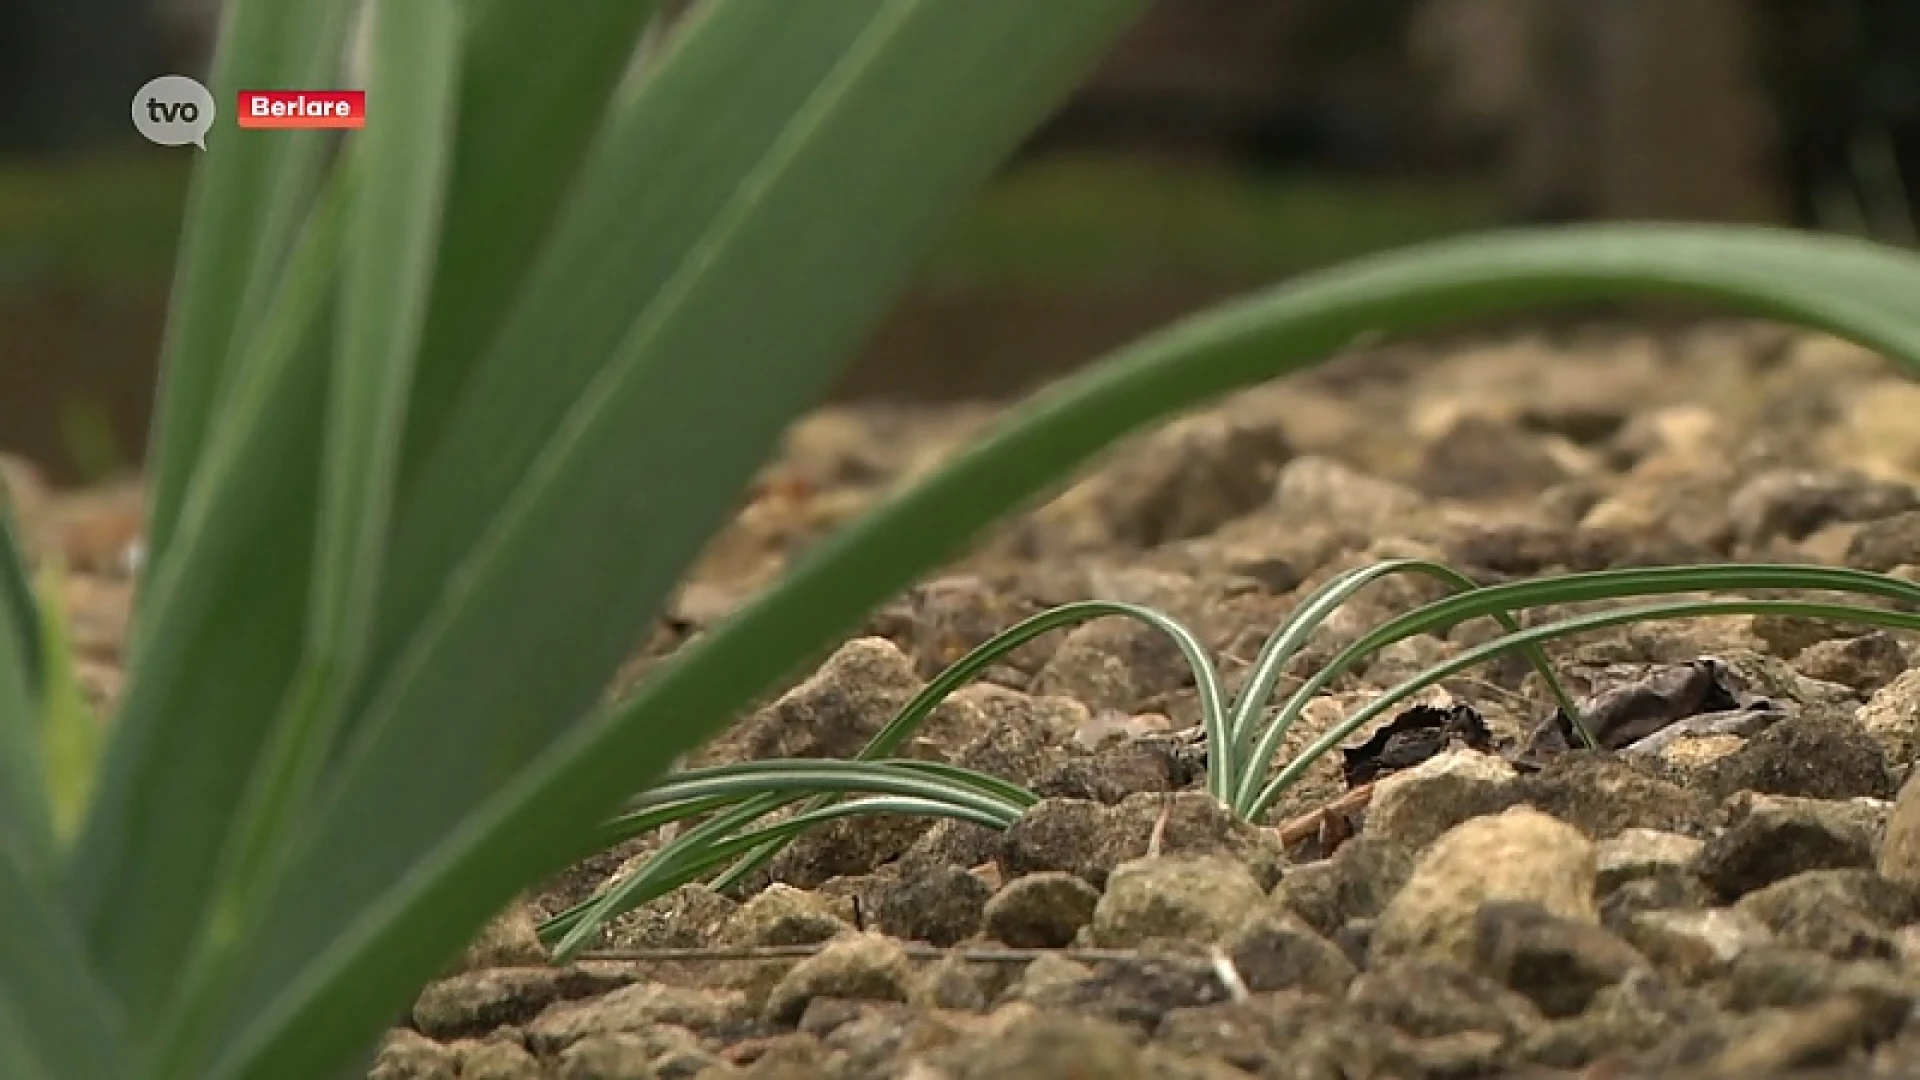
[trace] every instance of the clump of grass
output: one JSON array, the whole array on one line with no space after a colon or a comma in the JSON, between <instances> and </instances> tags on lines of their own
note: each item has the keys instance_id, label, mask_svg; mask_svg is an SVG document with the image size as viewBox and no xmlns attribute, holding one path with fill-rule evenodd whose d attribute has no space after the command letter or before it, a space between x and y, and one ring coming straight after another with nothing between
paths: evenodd
<instances>
[{"instance_id":1,"label":"clump of grass","mask_svg":"<svg viewBox=\"0 0 1920 1080\"><path fill-rule=\"evenodd\" d=\"M1600 744L1541 649L1552 639L1635 622L1737 613L1789 614L1920 630L1920 614L1883 608L1779 599L1696 599L1603 611L1522 629L1511 612L1606 599L1736 591L1815 590L1870 596L1920 609L1920 587L1883 574L1816 566L1731 564L1595 571L1482 587L1442 563L1406 558L1340 572L1309 593L1265 642L1240 693L1229 701L1208 650L1191 630L1165 613L1134 604L1096 600L1067 604L1037 614L993 637L941 672L876 734L853 761L775 760L680 772L631 801L626 812L608 823L601 840L609 847L669 824L704 819L596 896L552 917L539 930L560 961L586 950L608 920L690 882L712 876L714 887L727 888L763 866L800 832L832 819L863 814L920 814L1004 829L1038 798L1006 780L949 765L889 758L951 693L1041 634L1097 618L1128 617L1165 634L1176 644L1195 678L1208 753L1206 790L1239 818L1258 823L1319 759L1362 729L1440 681L1511 651L1524 655L1588 749ZM1504 633L1383 691L1283 763L1279 758L1285 738L1311 701L1358 664L1392 643L1420 634L1441 634L1476 617L1496 619ZM1395 573L1433 577L1452 594L1390 620L1343 648L1269 712L1275 687L1289 664L1338 608L1367 586ZM797 811L768 825L766 821L797 804Z\"/></svg>"}]
</instances>

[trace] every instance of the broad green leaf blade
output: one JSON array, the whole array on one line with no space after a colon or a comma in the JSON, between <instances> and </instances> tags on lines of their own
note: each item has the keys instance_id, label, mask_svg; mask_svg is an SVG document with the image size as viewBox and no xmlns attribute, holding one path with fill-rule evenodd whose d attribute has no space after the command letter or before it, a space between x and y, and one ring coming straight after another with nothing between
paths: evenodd
<instances>
[{"instance_id":1,"label":"broad green leaf blade","mask_svg":"<svg viewBox=\"0 0 1920 1080\"><path fill-rule=\"evenodd\" d=\"M375 3L369 94L383 103L355 145L360 171L343 265L338 353L331 381L315 580L309 627L311 658L337 686L331 695L338 705L360 662L360 652L374 613L397 485L414 363L433 289L453 130L461 7L459 0L414 0L406 4Z\"/></svg>"},{"instance_id":2,"label":"broad green leaf blade","mask_svg":"<svg viewBox=\"0 0 1920 1080\"><path fill-rule=\"evenodd\" d=\"M38 680L42 665L39 639L40 617L26 550L20 541L13 510L4 487L0 484L0 635L12 643L14 661L25 673L20 684L29 698L39 693Z\"/></svg>"},{"instance_id":3,"label":"broad green leaf blade","mask_svg":"<svg viewBox=\"0 0 1920 1080\"><path fill-rule=\"evenodd\" d=\"M678 398L704 397L703 416L767 398L764 392L722 395L710 343L688 342L703 354L673 355L659 338L663 328L726 324L749 333L731 385L756 386L758 377L743 374L760 346L763 301L749 292L754 265L711 271L714 258L735 248L739 217L756 210L795 140L811 141L812 122L802 114L872 23L890 10L888 0L861 0L803 9L725 0L702 13L645 82L638 98L615 119L588 157L550 238L489 349L473 362L465 393L409 483L393 543L392 587L385 591L373 654L395 663L514 491L535 472L544 446L586 420L593 402L611 397L613 379L645 377L662 383L679 372ZM696 528L687 511L737 492L733 485L684 505L661 485L679 476L710 474L683 444L668 471L653 467L670 435L661 419L681 420L659 407L628 418L619 474L605 478L608 523L618 522L621 546L654 545ZM599 684L608 660L578 653L562 659L574 682ZM651 615L618 619L620 644L596 646L618 654ZM724 311L686 311L687 304L731 286ZM548 724L565 723L591 698L577 698L573 707L546 716ZM373 670L360 701L368 701L389 672ZM569 635L592 640L617 636L578 627ZM734 308L747 302L756 308L753 320ZM862 245L850 235L848 253Z\"/></svg>"},{"instance_id":4,"label":"broad green leaf blade","mask_svg":"<svg viewBox=\"0 0 1920 1080\"><path fill-rule=\"evenodd\" d=\"M657 12L657 0L569 0L565 18L555 18L551 0L492 0L471 7L459 96L458 138L452 168L459 180L448 193L435 286L406 423L406 466L411 469L435 439L535 260L644 31Z\"/></svg>"},{"instance_id":5,"label":"broad green leaf blade","mask_svg":"<svg viewBox=\"0 0 1920 1080\"><path fill-rule=\"evenodd\" d=\"M89 932L102 977L126 1003L132 1024L152 1023L169 1000L203 920L223 846L275 715L283 704L304 638L328 365L346 178L332 179L290 262L290 271L250 345L179 519L180 557L149 568L146 602L157 631L136 656L70 870L69 891Z\"/></svg>"},{"instance_id":6,"label":"broad green leaf blade","mask_svg":"<svg viewBox=\"0 0 1920 1080\"><path fill-rule=\"evenodd\" d=\"M233 370L275 288L318 183L328 144L328 133L314 131L242 132L232 123L238 90L337 86L350 17L357 4L340 0L288 4L278 0L227 0L221 11L222 25L210 82L217 118L192 182L163 353L162 375L149 458L146 562L149 569L167 561L187 490L235 376Z\"/></svg>"},{"instance_id":7,"label":"broad green leaf blade","mask_svg":"<svg viewBox=\"0 0 1920 1080\"><path fill-rule=\"evenodd\" d=\"M87 952L74 924L58 905L33 855L19 844L17 830L0 829L0 921L0 1076L54 1080L122 1080L123 1022L112 998L92 977Z\"/></svg>"},{"instance_id":8,"label":"broad green leaf blade","mask_svg":"<svg viewBox=\"0 0 1920 1080\"><path fill-rule=\"evenodd\" d=\"M7 846L9 834L28 865L43 876L51 866L55 843L40 738L40 724L45 648L41 641L42 619L22 550L18 544L4 494L0 492L0 847Z\"/></svg>"},{"instance_id":9,"label":"broad green leaf blade","mask_svg":"<svg viewBox=\"0 0 1920 1080\"><path fill-rule=\"evenodd\" d=\"M506 786L587 706L794 415L818 397L953 208L1088 66L1140 5L1134 0L992 0L964 5L924 0L858 0L802 7L735 0L708 5L664 58L569 200L567 219L509 326L414 488L391 552L394 639L405 651L369 693L363 738L341 765L336 798L287 878L248 994L259 1007L215 1075L272 1074L326 1057L344 1036L368 1037L487 914L713 723L673 733L574 792L540 842L493 844L479 880L445 880L430 852L471 834L470 813ZM648 279L626 272L635 254L663 250L668 261Z\"/></svg>"},{"instance_id":10,"label":"broad green leaf blade","mask_svg":"<svg viewBox=\"0 0 1920 1080\"><path fill-rule=\"evenodd\" d=\"M336 350L329 385L314 572L302 664L236 816L207 936L176 999L179 1010L156 1054L160 1074L194 1074L213 1017L231 1001L232 948L259 916L260 901L311 798L331 749L372 615L398 472L412 367L430 293L453 125L461 10L458 0L410 0L372 6L368 95L383 104L349 148L356 169L343 260Z\"/></svg>"}]
</instances>

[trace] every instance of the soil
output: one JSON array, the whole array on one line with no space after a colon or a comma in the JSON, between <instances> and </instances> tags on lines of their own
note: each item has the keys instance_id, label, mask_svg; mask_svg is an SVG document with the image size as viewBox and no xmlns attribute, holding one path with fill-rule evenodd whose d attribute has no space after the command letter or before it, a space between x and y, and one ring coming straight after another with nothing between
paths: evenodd
<instances>
[{"instance_id":1,"label":"soil","mask_svg":"<svg viewBox=\"0 0 1920 1080\"><path fill-rule=\"evenodd\" d=\"M1605 726L1602 751L1577 750L1524 662L1499 662L1445 683L1319 762L1260 825L1234 821L1201 791L1192 681L1172 647L1128 623L1100 621L1038 639L945 705L908 752L994 771L1044 796L1010 831L891 818L821 830L731 895L692 885L617 921L588 961L549 967L532 932L537 919L591 893L658 842L649 838L574 868L507 911L385 1041L372 1073L379 1078L823 1078L1022 1078L1920 1077L1920 783L1904 786L1920 747L1920 644L1884 631L1744 615L1603 631L1550 649L1556 665ZM1430 556L1485 582L1565 570L1706 560L1815 561L1920 577L1920 391L1861 349L1765 326L1716 322L1674 330L1612 326L1367 351L1189 416L1118 448L1098 469L875 614L813 676L758 709L696 759L849 754L941 666L1028 613L1086 596L1145 602L1187 621L1214 651L1231 689L1271 628L1330 573L1392 556ZM947 454L994 416L990 406L829 408L806 419L625 672L621 687L779 573L794 555ZM33 542L68 551L72 612L92 694L113 699L138 491L27 497ZM1472 624L1391 647L1318 700L1287 740L1294 751L1383 688L1498 631ZM1296 680L1368 627L1437 594L1427 584L1389 578L1332 619L1288 674Z\"/></svg>"}]
</instances>

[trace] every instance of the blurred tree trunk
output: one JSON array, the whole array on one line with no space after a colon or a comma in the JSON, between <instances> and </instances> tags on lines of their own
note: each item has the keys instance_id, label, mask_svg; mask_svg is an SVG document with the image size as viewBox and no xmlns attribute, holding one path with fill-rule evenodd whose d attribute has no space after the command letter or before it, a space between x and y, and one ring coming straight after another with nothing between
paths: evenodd
<instances>
[{"instance_id":1,"label":"blurred tree trunk","mask_svg":"<svg viewBox=\"0 0 1920 1080\"><path fill-rule=\"evenodd\" d=\"M1754 221L1778 219L1784 203L1772 166L1773 134L1755 63L1756 26L1749 0L1529 0L1522 9L1531 20L1532 91L1520 110L1511 166L1516 198L1529 216Z\"/></svg>"}]
</instances>

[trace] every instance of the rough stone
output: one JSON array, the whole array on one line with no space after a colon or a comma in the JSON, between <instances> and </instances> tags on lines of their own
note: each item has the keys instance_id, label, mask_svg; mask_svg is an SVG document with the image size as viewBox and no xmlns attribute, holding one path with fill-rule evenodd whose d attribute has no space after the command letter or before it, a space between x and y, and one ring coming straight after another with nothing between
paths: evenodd
<instances>
[{"instance_id":1,"label":"rough stone","mask_svg":"<svg viewBox=\"0 0 1920 1080\"><path fill-rule=\"evenodd\" d=\"M1042 797L1086 799L1109 805L1118 804L1135 793L1174 791L1189 780L1188 770L1171 741L1136 741L1061 760L1032 785L1031 791Z\"/></svg>"},{"instance_id":2,"label":"rough stone","mask_svg":"<svg viewBox=\"0 0 1920 1080\"><path fill-rule=\"evenodd\" d=\"M866 894L867 911L877 929L899 938L922 941L939 946L951 946L972 935L980 928L983 909L993 891L981 878L957 866L919 868L912 872L876 875Z\"/></svg>"},{"instance_id":3,"label":"rough stone","mask_svg":"<svg viewBox=\"0 0 1920 1080\"><path fill-rule=\"evenodd\" d=\"M1646 967L1646 961L1633 947L1595 924L1558 918L1533 903L1494 902L1482 905L1475 920L1475 967L1527 997L1549 1018L1572 1016L1584 1011L1598 992L1625 979L1631 972Z\"/></svg>"},{"instance_id":4,"label":"rough stone","mask_svg":"<svg viewBox=\"0 0 1920 1080\"><path fill-rule=\"evenodd\" d=\"M1094 975L1093 970L1086 965L1058 953L1046 952L1029 962L996 1000L997 1005L1019 1002L1033 1002L1063 993L1067 987L1090 981Z\"/></svg>"},{"instance_id":5,"label":"rough stone","mask_svg":"<svg viewBox=\"0 0 1920 1080\"><path fill-rule=\"evenodd\" d=\"M1449 829L1471 818L1502 810L1514 801L1515 769L1497 757L1466 749L1443 752L1412 768L1387 777L1378 782L1368 808L1366 830L1371 842L1414 855L1424 850Z\"/></svg>"},{"instance_id":6,"label":"rough stone","mask_svg":"<svg viewBox=\"0 0 1920 1080\"><path fill-rule=\"evenodd\" d=\"M660 1074L655 1070L649 1042L638 1035L627 1033L611 1033L586 1037L565 1049L558 1057L556 1073L557 1080L655 1080Z\"/></svg>"},{"instance_id":7,"label":"rough stone","mask_svg":"<svg viewBox=\"0 0 1920 1080\"><path fill-rule=\"evenodd\" d=\"M1234 1076L1376 1076L1475 1075L1476 1068L1497 1063L1498 1039L1474 1032L1423 1040L1413 1039L1381 1024L1358 1021L1329 1002L1284 991L1251 999L1177 1010L1166 1017L1155 1034L1155 1042L1185 1056L1222 1060L1234 1069Z\"/></svg>"},{"instance_id":8,"label":"rough stone","mask_svg":"<svg viewBox=\"0 0 1920 1080\"><path fill-rule=\"evenodd\" d=\"M867 874L901 858L933 823L929 818L911 815L861 815L832 820L800 834L771 860L766 869L767 879L803 890L814 889L835 878Z\"/></svg>"},{"instance_id":9,"label":"rough stone","mask_svg":"<svg viewBox=\"0 0 1920 1080\"><path fill-rule=\"evenodd\" d=\"M607 945L612 948L684 948L697 947L715 939L719 927L740 907L738 903L702 884L683 885L662 897L616 917L607 932Z\"/></svg>"},{"instance_id":10,"label":"rough stone","mask_svg":"<svg viewBox=\"0 0 1920 1080\"><path fill-rule=\"evenodd\" d=\"M1329 522L1360 529L1372 529L1418 513L1426 503L1421 494L1407 487L1369 476L1331 458L1307 455L1294 458L1280 470L1269 512L1284 520Z\"/></svg>"},{"instance_id":11,"label":"rough stone","mask_svg":"<svg viewBox=\"0 0 1920 1080\"><path fill-rule=\"evenodd\" d=\"M1866 524L1855 533L1845 555L1847 565L1859 569L1886 572L1903 565L1920 563L1920 510L1910 510Z\"/></svg>"},{"instance_id":12,"label":"rough stone","mask_svg":"<svg viewBox=\"0 0 1920 1080\"><path fill-rule=\"evenodd\" d=\"M827 941L852 928L839 907L823 895L777 882L757 893L725 919L717 933L719 943L736 946L776 946L809 944Z\"/></svg>"},{"instance_id":13,"label":"rough stone","mask_svg":"<svg viewBox=\"0 0 1920 1080\"><path fill-rule=\"evenodd\" d=\"M1788 720L1774 724L1751 739L1737 751L1713 763L1700 776L1708 790L1727 795L1744 790L1779 795L1832 800L1860 797L1891 798L1896 784L1879 742L1843 711L1811 707Z\"/></svg>"},{"instance_id":14,"label":"rough stone","mask_svg":"<svg viewBox=\"0 0 1920 1080\"><path fill-rule=\"evenodd\" d=\"M1590 1069L1604 1074L1607 1063L1618 1062L1624 1054L1655 1048L1670 1030L1710 1027L1720 1016L1718 1008L1703 994L1673 985L1643 969L1615 985L1601 989L1583 1013L1549 1022L1528 1036L1517 1049L1519 1059L1557 1070Z\"/></svg>"},{"instance_id":15,"label":"rough stone","mask_svg":"<svg viewBox=\"0 0 1920 1080\"><path fill-rule=\"evenodd\" d=\"M1920 755L1920 667L1904 672L1877 690L1855 713L1855 721L1880 747L1887 761L1908 768Z\"/></svg>"},{"instance_id":16,"label":"rough stone","mask_svg":"<svg viewBox=\"0 0 1920 1080\"><path fill-rule=\"evenodd\" d=\"M1628 829L1691 830L1711 809L1711 800L1703 794L1674 783L1659 774L1655 766L1632 755L1577 751L1553 757L1540 771L1524 778L1519 785L1520 800L1579 828L1589 837L1600 841Z\"/></svg>"},{"instance_id":17,"label":"rough stone","mask_svg":"<svg viewBox=\"0 0 1920 1080\"><path fill-rule=\"evenodd\" d=\"M492 968L466 972L429 985L416 1000L411 1014L415 1027L426 1036L443 1041L483 1034L501 1026L524 1024L555 1001L583 998L615 989L631 981L627 977L574 968L566 969L542 966L537 968Z\"/></svg>"},{"instance_id":18,"label":"rough stone","mask_svg":"<svg viewBox=\"0 0 1920 1080\"><path fill-rule=\"evenodd\" d=\"M1410 1035L1427 1039L1465 1031L1489 1032L1511 1040L1539 1027L1544 1020L1536 1006L1524 996L1465 967L1444 961L1393 961L1370 967L1356 978L1348 990L1347 1003L1361 1017L1389 1025Z\"/></svg>"},{"instance_id":19,"label":"rough stone","mask_svg":"<svg viewBox=\"0 0 1920 1080\"><path fill-rule=\"evenodd\" d=\"M1087 800L1043 799L1002 835L998 857L1007 873L1017 875L1046 870L1074 872L1098 888L1105 885L1108 874L1121 863L1145 855L1158 826L1163 854L1224 854L1243 860L1263 883L1277 878L1283 857L1272 834L1233 818L1223 807L1204 792L1192 791L1167 794L1142 793L1109 808Z\"/></svg>"},{"instance_id":20,"label":"rough stone","mask_svg":"<svg viewBox=\"0 0 1920 1080\"><path fill-rule=\"evenodd\" d=\"M1255 917L1224 944L1224 950L1248 990L1258 992L1299 989L1332 997L1342 996L1358 971L1341 949L1300 920L1284 913L1269 911Z\"/></svg>"},{"instance_id":21,"label":"rough stone","mask_svg":"<svg viewBox=\"0 0 1920 1080\"><path fill-rule=\"evenodd\" d=\"M455 1053L458 1063L460 1080L543 1080L546 1074L537 1059L515 1042L496 1039L455 1046ZM651 1071L640 1074L641 1080L654 1080ZM604 1075L617 1076L621 1074L610 1073Z\"/></svg>"},{"instance_id":22,"label":"rough stone","mask_svg":"<svg viewBox=\"0 0 1920 1080\"><path fill-rule=\"evenodd\" d=\"M766 709L715 742L701 759L730 760L799 757L851 758L921 687L912 662L895 644L883 637L854 638L835 651L817 672L787 692Z\"/></svg>"},{"instance_id":23,"label":"rough stone","mask_svg":"<svg viewBox=\"0 0 1920 1080\"><path fill-rule=\"evenodd\" d=\"M1135 620L1113 617L1093 620L1071 630L1054 655L1035 677L1032 688L1035 693L1073 697L1093 709L1135 710L1151 697L1192 684L1193 674L1178 646L1164 633Z\"/></svg>"},{"instance_id":24,"label":"rough stone","mask_svg":"<svg viewBox=\"0 0 1920 1080\"><path fill-rule=\"evenodd\" d=\"M1544 448L1538 438L1487 417L1470 415L1458 419L1426 445L1416 479L1420 490L1438 497L1487 499L1534 493L1570 478L1562 462Z\"/></svg>"},{"instance_id":25,"label":"rough stone","mask_svg":"<svg viewBox=\"0 0 1920 1080\"><path fill-rule=\"evenodd\" d=\"M1712 907L1716 901L1714 894L1692 873L1690 863L1687 868L1628 881L1603 894L1600 900L1601 923L1616 933L1623 933L1622 929L1633 916L1652 911L1691 911Z\"/></svg>"},{"instance_id":26,"label":"rough stone","mask_svg":"<svg viewBox=\"0 0 1920 1080\"><path fill-rule=\"evenodd\" d=\"M1878 843L1873 810L1847 803L1743 793L1729 801L1730 826L1705 844L1694 868L1702 880L1723 899L1730 900L1805 870L1872 867Z\"/></svg>"},{"instance_id":27,"label":"rough stone","mask_svg":"<svg viewBox=\"0 0 1920 1080\"><path fill-rule=\"evenodd\" d=\"M682 988L642 982L593 999L552 1004L525 1028L529 1047L542 1056L550 1056L588 1036L624 1032L643 1033L661 1025L674 1025L711 1037L722 1038L744 1032L754 1019L745 994L736 990Z\"/></svg>"},{"instance_id":28,"label":"rough stone","mask_svg":"<svg viewBox=\"0 0 1920 1080\"><path fill-rule=\"evenodd\" d=\"M1432 846L1382 914L1371 945L1379 956L1418 955L1470 964L1474 955L1475 921L1480 904L1492 901L1532 901L1553 915L1591 924L1598 921L1594 903L1595 867L1593 846L1574 828L1531 808L1517 807L1494 816L1477 818L1454 828Z\"/></svg>"},{"instance_id":29,"label":"rough stone","mask_svg":"<svg viewBox=\"0 0 1920 1080\"><path fill-rule=\"evenodd\" d=\"M1795 667L1806 676L1871 693L1891 683L1907 670L1907 656L1898 639L1882 630L1849 637L1813 643L1795 659Z\"/></svg>"},{"instance_id":30,"label":"rough stone","mask_svg":"<svg viewBox=\"0 0 1920 1080\"><path fill-rule=\"evenodd\" d=\"M916 978L913 966L898 942L877 934L853 934L834 940L818 953L797 963L773 988L762 1014L770 1024L789 1025L797 1023L809 1003L818 996L873 1001L908 1001Z\"/></svg>"},{"instance_id":31,"label":"rough stone","mask_svg":"<svg viewBox=\"0 0 1920 1080\"><path fill-rule=\"evenodd\" d=\"M1735 906L1771 929L1781 943L1793 947L1820 951L1841 959L1893 959L1899 951L1891 931L1920 917L1920 893L1910 886L1889 880L1871 870L1815 870L1797 874L1744 895Z\"/></svg>"},{"instance_id":32,"label":"rough stone","mask_svg":"<svg viewBox=\"0 0 1920 1080\"><path fill-rule=\"evenodd\" d=\"M1104 1080L1154 1080L1143 1053L1126 1027L1101 1020L1044 1013L1022 1013L998 1029L961 1042L928 1058L942 1070L932 1075L948 1075L957 1080L1051 1080L1072 1076L1100 1077Z\"/></svg>"},{"instance_id":33,"label":"rough stone","mask_svg":"<svg viewBox=\"0 0 1920 1080\"><path fill-rule=\"evenodd\" d=\"M1760 545L1776 539L1799 541L1832 522L1866 522L1920 507L1920 499L1909 485L1875 480L1857 472L1836 470L1776 469L1758 473L1736 490L1728 501L1728 512L1738 538L1747 545Z\"/></svg>"},{"instance_id":34,"label":"rough stone","mask_svg":"<svg viewBox=\"0 0 1920 1080\"><path fill-rule=\"evenodd\" d=\"M452 1049L410 1030L401 1029L390 1032L377 1051L368 1080L457 1080L458 1064Z\"/></svg>"},{"instance_id":35,"label":"rough stone","mask_svg":"<svg viewBox=\"0 0 1920 1080\"><path fill-rule=\"evenodd\" d=\"M1102 947L1130 947L1155 938L1217 942L1236 932L1267 899L1257 880L1241 863L1221 856L1159 856L1132 861L1119 866L1108 879L1089 928L1093 943Z\"/></svg>"},{"instance_id":36,"label":"rough stone","mask_svg":"<svg viewBox=\"0 0 1920 1080\"><path fill-rule=\"evenodd\" d=\"M1127 1024L1145 1034L1151 1033L1166 1015L1175 1009L1208 1005L1227 1000L1232 994L1211 957L1183 943L1159 942L1121 958L1101 961L1085 979L1059 982L1031 991L1022 999L1039 1008L1072 1012Z\"/></svg>"},{"instance_id":37,"label":"rough stone","mask_svg":"<svg viewBox=\"0 0 1920 1080\"><path fill-rule=\"evenodd\" d=\"M1079 876L1062 871L1044 871L1015 878L985 903L984 927L990 936L1013 948L1060 948L1069 945L1081 928L1091 922L1101 894Z\"/></svg>"},{"instance_id":38,"label":"rough stone","mask_svg":"<svg viewBox=\"0 0 1920 1080\"><path fill-rule=\"evenodd\" d=\"M1638 913L1624 920L1623 937L1661 971L1684 983L1698 983L1723 973L1743 952L1772 943L1771 933L1756 918L1737 909L1717 908L1701 910L1661 910Z\"/></svg>"},{"instance_id":39,"label":"rough stone","mask_svg":"<svg viewBox=\"0 0 1920 1080\"><path fill-rule=\"evenodd\" d=\"M1602 894L1610 893L1630 882L1683 871L1697 858L1704 845L1700 839L1671 832L1642 828L1628 828L1600 842L1596 847L1597 886Z\"/></svg>"},{"instance_id":40,"label":"rough stone","mask_svg":"<svg viewBox=\"0 0 1920 1080\"><path fill-rule=\"evenodd\" d=\"M486 925L479 936L470 944L449 974L503 967L532 967L547 963L547 953L538 936L536 918L526 902L516 902Z\"/></svg>"}]
</instances>

